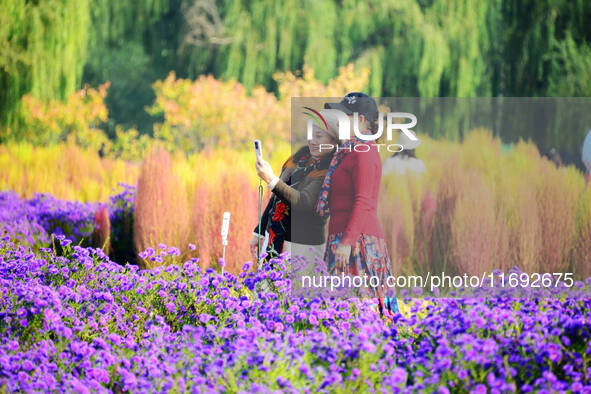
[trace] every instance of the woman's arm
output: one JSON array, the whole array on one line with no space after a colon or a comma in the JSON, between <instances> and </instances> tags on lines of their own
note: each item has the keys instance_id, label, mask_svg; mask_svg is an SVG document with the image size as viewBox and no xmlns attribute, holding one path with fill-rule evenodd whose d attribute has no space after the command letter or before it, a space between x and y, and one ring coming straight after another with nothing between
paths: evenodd
<instances>
[{"instance_id":1,"label":"woman's arm","mask_svg":"<svg viewBox=\"0 0 591 394\"><path fill-rule=\"evenodd\" d=\"M261 178L268 183L270 190L282 200L290 205L293 210L311 210L315 209L316 204L324 178L324 174L317 171L313 171L306 176L301 182L306 182L302 188L296 189L285 182L290 176L292 171L286 167L287 161L283 167L282 172L279 177L274 176L272 169L268 162L261 159L257 161L257 170Z\"/></svg>"},{"instance_id":2,"label":"woman's arm","mask_svg":"<svg viewBox=\"0 0 591 394\"><path fill-rule=\"evenodd\" d=\"M272 190L275 194L283 200L289 202L291 205L292 209L301 210L314 210L317 202L324 178L322 177L316 177L312 178L305 178L302 182L306 181L306 184L300 191L288 185L280 178Z\"/></svg>"}]
</instances>

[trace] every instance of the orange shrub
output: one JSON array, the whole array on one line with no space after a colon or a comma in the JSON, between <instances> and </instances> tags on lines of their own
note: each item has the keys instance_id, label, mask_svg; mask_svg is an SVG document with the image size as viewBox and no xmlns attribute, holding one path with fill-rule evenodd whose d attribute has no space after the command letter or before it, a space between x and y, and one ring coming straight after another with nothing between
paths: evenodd
<instances>
[{"instance_id":1,"label":"orange shrub","mask_svg":"<svg viewBox=\"0 0 591 394\"><path fill-rule=\"evenodd\" d=\"M499 178L496 196L499 204L499 209L507 226L508 236L507 256L504 260L506 264L501 264L498 268L505 269L517 266L526 272L532 273L538 271L542 239L541 226L537 203L533 203L536 199L536 193L535 178L531 175L536 174L536 166L541 159L536 147L531 143L519 142L510 153L499 160L499 166L504 176Z\"/></svg>"},{"instance_id":2,"label":"orange shrub","mask_svg":"<svg viewBox=\"0 0 591 394\"><path fill-rule=\"evenodd\" d=\"M413 247L405 236L404 231L403 209L400 201L396 199L387 198L387 200L380 204L380 208L379 216L384 236L390 255L392 272L395 276L401 274L402 270L402 263L407 251Z\"/></svg>"},{"instance_id":3,"label":"orange shrub","mask_svg":"<svg viewBox=\"0 0 591 394\"><path fill-rule=\"evenodd\" d=\"M420 210L417 214L415 221L416 222L415 231L414 259L416 268L421 275L431 270L429 264L433 264L433 251L431 247L433 235L433 226L435 213L437 209L437 200L429 190L426 190L422 196Z\"/></svg>"},{"instance_id":4,"label":"orange shrub","mask_svg":"<svg viewBox=\"0 0 591 394\"><path fill-rule=\"evenodd\" d=\"M507 219L509 235L509 254L506 265L499 267L505 269L516 266L529 273L537 272L539 265L539 261L542 250L541 245L543 241L542 236L542 231L537 204L532 203L535 199L536 192L534 186L529 182L525 182L515 187L516 204L513 218Z\"/></svg>"},{"instance_id":5,"label":"orange shrub","mask_svg":"<svg viewBox=\"0 0 591 394\"><path fill-rule=\"evenodd\" d=\"M422 180L422 177L412 173L408 173L401 176L392 174L383 176L378 205L378 215L390 255L393 273L397 275L404 273L413 272L412 259L415 231L416 214L420 207L416 200L420 201L420 189L417 178Z\"/></svg>"},{"instance_id":6,"label":"orange shrub","mask_svg":"<svg viewBox=\"0 0 591 394\"><path fill-rule=\"evenodd\" d=\"M173 172L170 155L161 147L155 147L144 160L138 182L135 204L134 233L134 243L137 251L141 252L149 247L156 247L160 242L170 246L174 246L186 251L189 238L189 212L185 188L179 177ZM150 267L153 263L149 261L143 262Z\"/></svg>"},{"instance_id":7,"label":"orange shrub","mask_svg":"<svg viewBox=\"0 0 591 394\"><path fill-rule=\"evenodd\" d=\"M202 267L210 266L222 257L223 251L221 236L222 214L226 211L230 212L231 216L226 254L226 271L234 273L238 273L245 261L252 260L249 250L249 242L252 237L253 229L257 222L257 212L258 196L257 191L248 180L248 175L240 171L221 171L214 178L204 182L199 182L195 190L193 201L193 214L192 227L197 241L198 253Z\"/></svg>"},{"instance_id":8,"label":"orange shrub","mask_svg":"<svg viewBox=\"0 0 591 394\"><path fill-rule=\"evenodd\" d=\"M477 275L483 272L490 272L495 269L503 262L503 239L506 231L495 207L495 199L490 186L486 184L478 172L472 170L469 174L457 200L451 223L452 234L451 251L454 269L461 274Z\"/></svg>"},{"instance_id":9,"label":"orange shrub","mask_svg":"<svg viewBox=\"0 0 591 394\"><path fill-rule=\"evenodd\" d=\"M575 235L575 217L577 201L579 195L578 186L571 177L567 168L557 169L553 163L545 159L540 161L538 174L544 174L537 177L536 194L536 200L541 228L542 240L540 254L539 268L544 272L566 272L569 267L569 260L571 251L574 245Z\"/></svg>"},{"instance_id":10,"label":"orange shrub","mask_svg":"<svg viewBox=\"0 0 591 394\"><path fill-rule=\"evenodd\" d=\"M433 233L431 239L431 254L433 258L431 266L431 270L436 273L447 270L452 260L452 256L450 254L452 246L452 226L455 209L460 190L463 190L466 181L463 169L460 165L459 160L455 157L451 157L443 163L441 171L441 177L437 185L436 208L433 221Z\"/></svg>"},{"instance_id":11,"label":"orange shrub","mask_svg":"<svg viewBox=\"0 0 591 394\"><path fill-rule=\"evenodd\" d=\"M98 248L102 248L105 253L109 255L110 249L110 233L111 229L109 216L109 212L106 206L101 206L98 207L94 217L94 227L93 231L91 235L91 243L93 247Z\"/></svg>"}]
</instances>

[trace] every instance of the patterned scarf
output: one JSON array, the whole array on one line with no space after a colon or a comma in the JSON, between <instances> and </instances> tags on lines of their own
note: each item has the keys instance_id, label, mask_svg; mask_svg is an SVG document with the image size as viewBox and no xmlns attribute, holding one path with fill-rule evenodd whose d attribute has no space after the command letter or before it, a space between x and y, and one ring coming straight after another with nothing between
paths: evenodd
<instances>
[{"instance_id":1,"label":"patterned scarf","mask_svg":"<svg viewBox=\"0 0 591 394\"><path fill-rule=\"evenodd\" d=\"M365 143L357 137L353 137L340 145L338 150L334 155L328 169L321 188L316 208L316 211L322 218L327 219L330 215L329 202L331 179L334 172L338 167L342 160L353 150L355 145Z\"/></svg>"}]
</instances>

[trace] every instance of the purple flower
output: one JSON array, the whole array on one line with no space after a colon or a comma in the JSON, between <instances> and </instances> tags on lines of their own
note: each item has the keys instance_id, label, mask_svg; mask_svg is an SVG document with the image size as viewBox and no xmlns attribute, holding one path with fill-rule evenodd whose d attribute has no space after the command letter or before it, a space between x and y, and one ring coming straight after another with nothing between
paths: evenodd
<instances>
[{"instance_id":1,"label":"purple flower","mask_svg":"<svg viewBox=\"0 0 591 394\"><path fill-rule=\"evenodd\" d=\"M317 317L313 314L311 314L308 319L309 323L315 326L316 325L318 325L318 321Z\"/></svg>"},{"instance_id":2,"label":"purple flower","mask_svg":"<svg viewBox=\"0 0 591 394\"><path fill-rule=\"evenodd\" d=\"M397 385L405 383L407 379L407 373L405 369L400 367L396 367L391 374L392 380Z\"/></svg>"},{"instance_id":3,"label":"purple flower","mask_svg":"<svg viewBox=\"0 0 591 394\"><path fill-rule=\"evenodd\" d=\"M175 247L169 247L167 252L168 252L169 255L174 256L179 256L181 254L179 249Z\"/></svg>"},{"instance_id":4,"label":"purple flower","mask_svg":"<svg viewBox=\"0 0 591 394\"><path fill-rule=\"evenodd\" d=\"M572 338L591 339L588 318L591 299L583 297L498 298L486 292L479 298L409 299L410 315L395 314L392 318L380 317L374 297L341 299L310 293L294 295L289 255L274 258L263 272L251 272L252 262L245 263L241 274L220 276L213 268L200 269L197 257L178 265L147 269L114 263L100 250L75 245L55 256L52 247L26 248L13 235L0 243L0 339L0 368L7 391L103 391L114 388L121 391L224 391L228 370L239 371L234 378L239 391L296 391L312 385L319 391L343 391L345 380L389 392L441 392L464 390L496 393L519 390L524 392L587 391L585 379L591 372L585 361L591 353L591 349L572 349ZM81 207L66 209L68 217L52 212L51 221L60 218L51 228L61 230L58 240L75 239L71 234L86 234L82 226L71 226L86 217ZM8 197L0 191L0 238L6 226L15 223ZM119 199L110 215L133 214L133 199ZM41 218L45 209L35 208L35 216L29 219L26 206L22 215L30 224ZM259 291L262 280L273 280L276 288ZM142 256L162 258L153 249L147 248ZM113 239L126 236L111 229ZM164 254L175 255L177 249L170 247ZM295 375L284 375L291 368L295 368ZM250 373L255 366L263 375ZM264 381L270 375L278 377L272 381ZM470 370L481 371L473 378Z\"/></svg>"},{"instance_id":5,"label":"purple flower","mask_svg":"<svg viewBox=\"0 0 591 394\"><path fill-rule=\"evenodd\" d=\"M310 378L313 376L311 370L307 364L306 363L302 363L299 368L299 371L305 376L309 378Z\"/></svg>"},{"instance_id":6,"label":"purple flower","mask_svg":"<svg viewBox=\"0 0 591 394\"><path fill-rule=\"evenodd\" d=\"M22 368L26 371L31 371L34 367L33 363L29 360L25 360L22 365Z\"/></svg>"},{"instance_id":7,"label":"purple flower","mask_svg":"<svg viewBox=\"0 0 591 394\"><path fill-rule=\"evenodd\" d=\"M201 313L199 316L199 321L204 324L210 321L210 320L214 317L210 315L205 313Z\"/></svg>"},{"instance_id":8,"label":"purple flower","mask_svg":"<svg viewBox=\"0 0 591 394\"><path fill-rule=\"evenodd\" d=\"M470 392L470 393L475 394L486 394L487 392L487 390L486 386L482 384L477 384Z\"/></svg>"},{"instance_id":9,"label":"purple flower","mask_svg":"<svg viewBox=\"0 0 591 394\"><path fill-rule=\"evenodd\" d=\"M463 380L467 378L468 376L468 372L464 369L460 369L457 373L458 378L461 380Z\"/></svg>"},{"instance_id":10,"label":"purple flower","mask_svg":"<svg viewBox=\"0 0 591 394\"><path fill-rule=\"evenodd\" d=\"M115 345L120 345L121 341L121 337L117 334L115 333L111 333L109 336L110 341Z\"/></svg>"}]
</instances>

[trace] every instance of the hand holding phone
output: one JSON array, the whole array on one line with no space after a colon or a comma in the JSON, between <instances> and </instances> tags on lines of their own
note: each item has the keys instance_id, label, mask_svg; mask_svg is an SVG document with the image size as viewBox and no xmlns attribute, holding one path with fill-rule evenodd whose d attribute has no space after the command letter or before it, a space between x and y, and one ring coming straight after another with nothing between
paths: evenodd
<instances>
[{"instance_id":1,"label":"hand holding phone","mask_svg":"<svg viewBox=\"0 0 591 394\"><path fill-rule=\"evenodd\" d=\"M257 158L257 160L263 158L262 151L262 146L261 141L257 139L258 140L254 140L255 154Z\"/></svg>"},{"instance_id":2,"label":"hand holding phone","mask_svg":"<svg viewBox=\"0 0 591 394\"><path fill-rule=\"evenodd\" d=\"M257 171L258 176L264 181L268 183L275 177L273 170L270 164L263 159L262 154L262 146L260 140L255 140L254 142L256 158L256 162L255 164Z\"/></svg>"}]
</instances>

